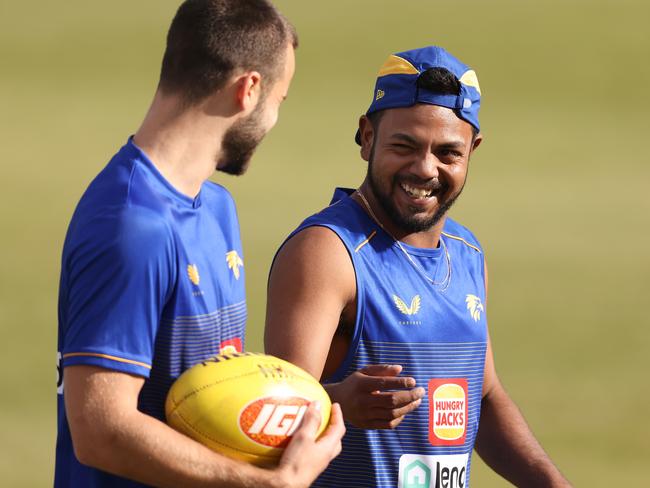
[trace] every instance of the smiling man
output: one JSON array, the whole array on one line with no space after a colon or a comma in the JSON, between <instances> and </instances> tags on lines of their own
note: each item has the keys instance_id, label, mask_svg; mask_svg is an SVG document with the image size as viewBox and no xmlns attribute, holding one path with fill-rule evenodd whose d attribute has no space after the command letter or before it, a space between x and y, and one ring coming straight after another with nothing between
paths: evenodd
<instances>
[{"instance_id":1,"label":"smiling man","mask_svg":"<svg viewBox=\"0 0 650 488\"><path fill-rule=\"evenodd\" d=\"M265 340L267 352L297 363L322 380L332 399L340 402L349 427L341 454L313 486L362 487L435 487L461 488L469 486L470 461L473 447L496 472L519 486L569 486L534 437L496 376L486 323L487 273L482 248L473 233L446 215L465 185L470 157L482 141L478 117L481 95L476 73L438 46L392 54L380 70L370 107L361 119L356 137L368 166L367 176L357 190L336 189L331 206L303 221L278 252L270 276Z\"/></svg>"}]
</instances>

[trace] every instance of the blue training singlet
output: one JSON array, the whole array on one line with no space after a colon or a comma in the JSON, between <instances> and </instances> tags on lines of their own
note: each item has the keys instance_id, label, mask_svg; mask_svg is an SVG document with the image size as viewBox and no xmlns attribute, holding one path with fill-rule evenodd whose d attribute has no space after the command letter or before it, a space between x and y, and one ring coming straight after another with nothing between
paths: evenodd
<instances>
[{"instance_id":1,"label":"blue training singlet","mask_svg":"<svg viewBox=\"0 0 650 488\"><path fill-rule=\"evenodd\" d=\"M402 244L411 256L438 285L427 281L393 241L344 190L337 189L331 206L305 220L292 235L310 226L324 226L335 232L346 247L355 269L357 292L357 314L350 348L340 368L327 382L338 382L356 370L372 364L399 364L403 366L403 376L412 376L427 392L419 408L408 415L395 430L364 430L348 425L341 453L315 483L316 487L465 488L469 486L470 463L479 421L487 337L485 301L484 257L480 246L471 232L450 219L446 221L438 249L422 249Z\"/></svg>"},{"instance_id":2,"label":"blue training singlet","mask_svg":"<svg viewBox=\"0 0 650 488\"><path fill-rule=\"evenodd\" d=\"M232 197L222 186L206 181L195 199L182 195L168 183L147 157L130 139L89 186L79 203L70 223L63 250L59 300L59 332L58 431L54 487L138 487L142 485L80 464L74 453L63 401L63 368L75 365L90 365L144 377L145 381L138 400L138 410L164 421L164 401L170 385L186 369L220 352L242 351L246 313L242 252L237 215Z\"/></svg>"}]
</instances>

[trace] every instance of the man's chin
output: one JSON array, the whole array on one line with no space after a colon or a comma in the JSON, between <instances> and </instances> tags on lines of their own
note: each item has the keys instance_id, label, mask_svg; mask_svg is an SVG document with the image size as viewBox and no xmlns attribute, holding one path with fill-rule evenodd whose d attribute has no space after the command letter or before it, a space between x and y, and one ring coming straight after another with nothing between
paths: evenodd
<instances>
[{"instance_id":1,"label":"man's chin","mask_svg":"<svg viewBox=\"0 0 650 488\"><path fill-rule=\"evenodd\" d=\"M231 175L236 176L240 176L244 174L248 170L250 163L251 158L249 156L248 158L235 160L233 159L229 159L226 161L219 161L216 166L216 171L222 172Z\"/></svg>"},{"instance_id":2,"label":"man's chin","mask_svg":"<svg viewBox=\"0 0 650 488\"><path fill-rule=\"evenodd\" d=\"M407 213L405 212L398 215L392 215L394 223L401 229L408 233L415 233L428 231L441 221L446 215L449 209L449 205L444 205L441 207L436 207L432 212L427 212L417 211L417 209L412 209Z\"/></svg>"},{"instance_id":3,"label":"man's chin","mask_svg":"<svg viewBox=\"0 0 650 488\"><path fill-rule=\"evenodd\" d=\"M409 218L407 219L403 219L400 227L408 233L415 233L424 232L429 230L436 224L439 219L435 220L431 218Z\"/></svg>"},{"instance_id":4,"label":"man's chin","mask_svg":"<svg viewBox=\"0 0 650 488\"><path fill-rule=\"evenodd\" d=\"M216 171L235 176L239 176L244 175L248 168L248 165L242 166L228 165L223 166L217 166Z\"/></svg>"}]
</instances>

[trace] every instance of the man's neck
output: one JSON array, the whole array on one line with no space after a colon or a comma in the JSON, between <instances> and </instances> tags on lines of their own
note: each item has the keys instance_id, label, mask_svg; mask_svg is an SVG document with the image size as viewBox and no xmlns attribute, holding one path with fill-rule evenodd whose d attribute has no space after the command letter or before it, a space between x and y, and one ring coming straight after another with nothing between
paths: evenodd
<instances>
[{"instance_id":1,"label":"man's neck","mask_svg":"<svg viewBox=\"0 0 650 488\"><path fill-rule=\"evenodd\" d=\"M134 142L147 156L168 182L180 192L192 198L197 196L202 185L215 171L216 161L221 149L221 141L226 129L226 119L212 115L207 116L200 106L181 109L177 99L162 97L158 92L142 124L134 136Z\"/></svg>"}]
</instances>

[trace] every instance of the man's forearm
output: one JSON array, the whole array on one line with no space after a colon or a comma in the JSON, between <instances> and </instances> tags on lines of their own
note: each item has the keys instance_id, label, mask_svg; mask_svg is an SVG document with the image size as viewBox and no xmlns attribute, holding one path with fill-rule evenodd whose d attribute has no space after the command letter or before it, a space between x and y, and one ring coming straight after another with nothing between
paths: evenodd
<instances>
[{"instance_id":1,"label":"man's forearm","mask_svg":"<svg viewBox=\"0 0 650 488\"><path fill-rule=\"evenodd\" d=\"M114 474L154 486L165 487L251 487L284 486L280 475L221 456L189 438L175 431L165 424L150 416L140 413L136 413L120 419L104 435L100 429L94 429L92 437L81 446L75 448L81 462Z\"/></svg>"},{"instance_id":2,"label":"man's forearm","mask_svg":"<svg viewBox=\"0 0 650 488\"><path fill-rule=\"evenodd\" d=\"M499 383L484 398L482 403L480 424L475 446L478 453L485 462L496 472L517 486L530 487L567 487L571 486L551 460L534 436L518 408Z\"/></svg>"},{"instance_id":3,"label":"man's forearm","mask_svg":"<svg viewBox=\"0 0 650 488\"><path fill-rule=\"evenodd\" d=\"M167 424L137 410L138 395L144 382L142 378L91 366L72 366L64 369L65 392L64 396L66 412L76 456L81 463L127 478L160 487L236 487L240 488L287 487L306 488L340 451L342 437L345 430L339 405L333 405L328 429L317 438L320 415L316 405L309 406L283 455L277 468L266 470L222 456L170 428Z\"/></svg>"}]
</instances>

